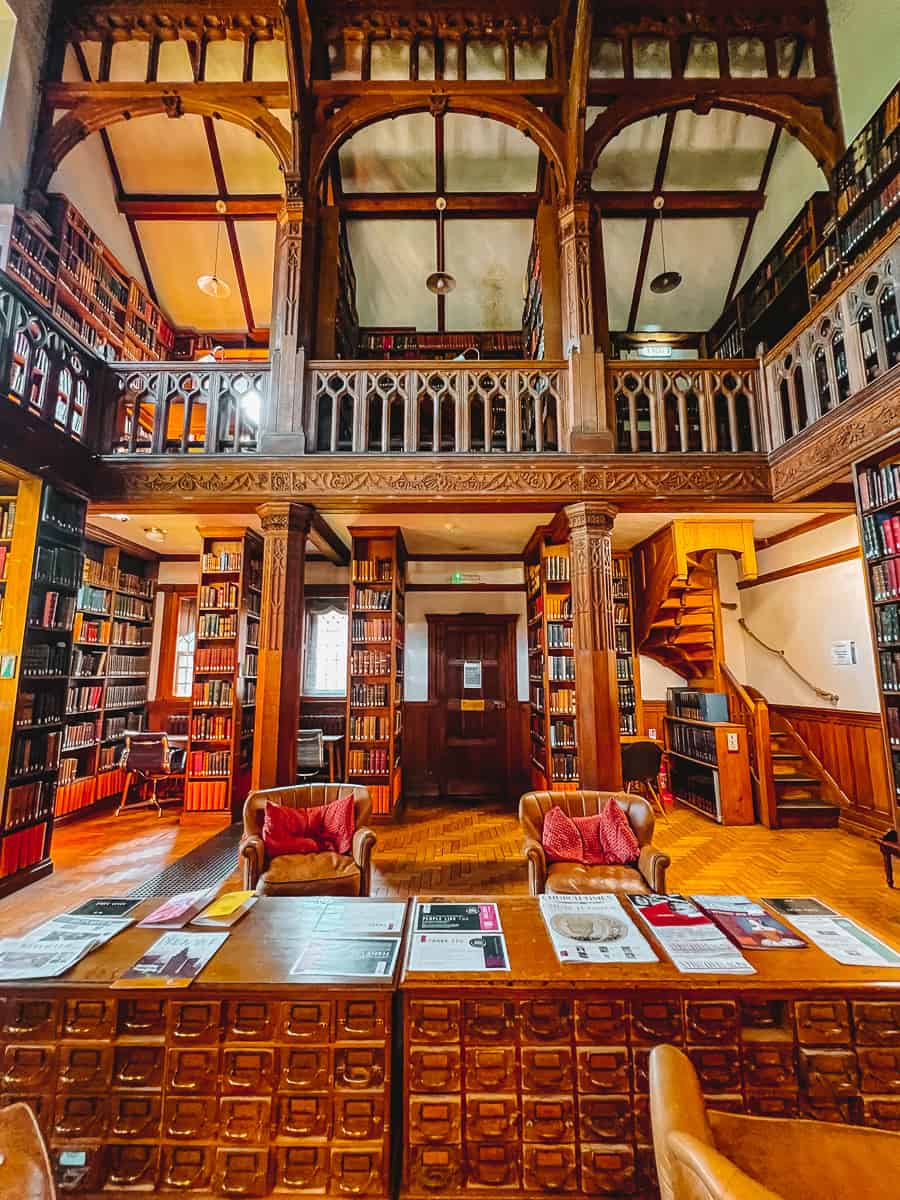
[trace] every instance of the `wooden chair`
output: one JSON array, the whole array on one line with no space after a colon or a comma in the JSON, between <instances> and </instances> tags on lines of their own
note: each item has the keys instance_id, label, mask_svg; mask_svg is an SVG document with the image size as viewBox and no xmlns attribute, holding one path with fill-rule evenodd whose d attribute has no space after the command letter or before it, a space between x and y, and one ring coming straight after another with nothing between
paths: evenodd
<instances>
[{"instance_id":1,"label":"wooden chair","mask_svg":"<svg viewBox=\"0 0 900 1200\"><path fill-rule=\"evenodd\" d=\"M299 729L297 735L296 764L296 776L297 782L304 782L312 779L321 774L325 767L324 734L321 728L313 729Z\"/></svg>"},{"instance_id":2,"label":"wooden chair","mask_svg":"<svg viewBox=\"0 0 900 1200\"><path fill-rule=\"evenodd\" d=\"M0 1196L18 1200L56 1200L57 1194L54 1183L48 1153L33 1110L26 1103L15 1103L0 1110Z\"/></svg>"},{"instance_id":3,"label":"wooden chair","mask_svg":"<svg viewBox=\"0 0 900 1200\"><path fill-rule=\"evenodd\" d=\"M367 825L371 812L371 799L365 787L343 783L307 783L294 786L254 791L246 798L243 811L244 830L239 850L244 889L256 889L258 894L295 896L316 895L368 896L370 891L371 855L377 836ZM281 855L269 861L261 835L266 803L270 800L292 808L306 808L327 804L344 797L349 793L355 797L355 831L350 855L341 855L331 852Z\"/></svg>"},{"instance_id":4,"label":"wooden chair","mask_svg":"<svg viewBox=\"0 0 900 1200\"><path fill-rule=\"evenodd\" d=\"M706 1109L696 1071L685 1054L671 1045L654 1047L649 1058L650 1109L653 1140L661 1200L875 1200L893 1193L900 1174L900 1134L825 1122L746 1116Z\"/></svg>"}]
</instances>

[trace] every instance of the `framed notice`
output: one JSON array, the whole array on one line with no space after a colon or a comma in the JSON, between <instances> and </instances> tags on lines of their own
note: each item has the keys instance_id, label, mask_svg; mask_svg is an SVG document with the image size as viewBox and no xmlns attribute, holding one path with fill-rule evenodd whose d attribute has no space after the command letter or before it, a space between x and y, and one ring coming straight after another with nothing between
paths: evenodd
<instances>
[{"instance_id":1,"label":"framed notice","mask_svg":"<svg viewBox=\"0 0 900 1200\"><path fill-rule=\"evenodd\" d=\"M481 661L463 661L463 687L466 689L480 689L482 686L482 665Z\"/></svg>"}]
</instances>

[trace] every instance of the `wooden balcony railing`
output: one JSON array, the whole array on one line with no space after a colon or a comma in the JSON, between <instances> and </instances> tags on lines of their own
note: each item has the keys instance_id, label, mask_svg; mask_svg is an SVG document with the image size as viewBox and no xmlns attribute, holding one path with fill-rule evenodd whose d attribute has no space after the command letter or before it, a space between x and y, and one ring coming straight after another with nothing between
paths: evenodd
<instances>
[{"instance_id":1,"label":"wooden balcony railing","mask_svg":"<svg viewBox=\"0 0 900 1200\"><path fill-rule=\"evenodd\" d=\"M615 444L617 452L686 453L754 452L762 449L758 412L759 374L756 360L672 360L658 361L612 360L607 365L607 388L615 418Z\"/></svg>"},{"instance_id":2,"label":"wooden balcony railing","mask_svg":"<svg viewBox=\"0 0 900 1200\"><path fill-rule=\"evenodd\" d=\"M549 453L567 450L566 404L567 366L562 362L417 362L408 364L340 361L311 363L307 378L307 450L326 453Z\"/></svg>"},{"instance_id":3,"label":"wooden balcony railing","mask_svg":"<svg viewBox=\"0 0 900 1200\"><path fill-rule=\"evenodd\" d=\"M775 450L836 409L847 404L900 361L900 223L830 290L793 331L770 351L764 361L767 401L765 417L769 450Z\"/></svg>"}]
</instances>

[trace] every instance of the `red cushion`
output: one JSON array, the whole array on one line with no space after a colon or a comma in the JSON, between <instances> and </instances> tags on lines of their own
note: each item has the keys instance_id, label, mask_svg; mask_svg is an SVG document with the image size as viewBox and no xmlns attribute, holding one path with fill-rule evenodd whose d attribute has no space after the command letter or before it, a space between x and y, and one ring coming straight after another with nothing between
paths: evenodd
<instances>
[{"instance_id":1,"label":"red cushion","mask_svg":"<svg viewBox=\"0 0 900 1200\"><path fill-rule=\"evenodd\" d=\"M344 855L350 853L355 829L355 800L352 792L328 805L307 808L292 808L271 801L267 801L261 834L269 860L284 854L311 853L330 851Z\"/></svg>"},{"instance_id":2,"label":"red cushion","mask_svg":"<svg viewBox=\"0 0 900 1200\"><path fill-rule=\"evenodd\" d=\"M634 862L638 857L640 848L625 814L616 801L609 800L601 813L592 816L572 818L556 805L544 817L542 829L542 843L549 862L577 862L588 866L603 865L624 865Z\"/></svg>"}]
</instances>

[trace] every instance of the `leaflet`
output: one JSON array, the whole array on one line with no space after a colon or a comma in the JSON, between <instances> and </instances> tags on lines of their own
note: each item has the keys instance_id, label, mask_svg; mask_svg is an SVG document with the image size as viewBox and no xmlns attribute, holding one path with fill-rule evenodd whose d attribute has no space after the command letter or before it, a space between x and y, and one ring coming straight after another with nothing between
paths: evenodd
<instances>
[{"instance_id":1,"label":"leaflet","mask_svg":"<svg viewBox=\"0 0 900 1200\"><path fill-rule=\"evenodd\" d=\"M684 973L754 974L755 970L715 924L688 899L679 895L629 895L629 901L646 923L678 970Z\"/></svg>"},{"instance_id":2,"label":"leaflet","mask_svg":"<svg viewBox=\"0 0 900 1200\"><path fill-rule=\"evenodd\" d=\"M188 924L192 919L200 913L213 898L214 888L206 888L173 895L140 921L139 927L177 930Z\"/></svg>"},{"instance_id":3,"label":"leaflet","mask_svg":"<svg viewBox=\"0 0 900 1200\"><path fill-rule=\"evenodd\" d=\"M792 916L791 920L817 947L841 964L856 966L867 966L900 968L900 954L850 919L839 915L827 916Z\"/></svg>"},{"instance_id":4,"label":"leaflet","mask_svg":"<svg viewBox=\"0 0 900 1200\"><path fill-rule=\"evenodd\" d=\"M778 897L774 898L763 897L763 902L781 915L793 921L795 916L832 916L837 915L834 910L816 899L807 897L799 898Z\"/></svg>"},{"instance_id":5,"label":"leaflet","mask_svg":"<svg viewBox=\"0 0 900 1200\"><path fill-rule=\"evenodd\" d=\"M111 984L112 988L171 987L187 987L202 970L228 938L228 932L206 933L188 933L173 931L162 935L147 949L138 961Z\"/></svg>"},{"instance_id":6,"label":"leaflet","mask_svg":"<svg viewBox=\"0 0 900 1200\"><path fill-rule=\"evenodd\" d=\"M25 980L57 977L62 975L98 945L93 938L79 938L69 937L64 941L30 942L23 939L0 939L0 981Z\"/></svg>"},{"instance_id":7,"label":"leaflet","mask_svg":"<svg viewBox=\"0 0 900 1200\"><path fill-rule=\"evenodd\" d=\"M341 938L314 936L307 943L290 971L291 976L338 976L391 979L393 975L401 941L399 937L375 938L371 937Z\"/></svg>"},{"instance_id":8,"label":"leaflet","mask_svg":"<svg viewBox=\"0 0 900 1200\"><path fill-rule=\"evenodd\" d=\"M67 915L75 916L98 917L124 917L133 911L142 901L138 898L126 897L121 898L111 897L99 897L88 900Z\"/></svg>"},{"instance_id":9,"label":"leaflet","mask_svg":"<svg viewBox=\"0 0 900 1200\"><path fill-rule=\"evenodd\" d=\"M213 901L191 920L192 925L202 927L225 929L236 925L256 903L259 897L252 890L242 890L223 894Z\"/></svg>"},{"instance_id":10,"label":"leaflet","mask_svg":"<svg viewBox=\"0 0 900 1200\"><path fill-rule=\"evenodd\" d=\"M95 917L79 916L72 914L61 914L42 923L22 936L20 941L35 945L39 944L48 947L55 943L67 943L73 940L90 940L94 946L104 945L119 933L133 924L132 918Z\"/></svg>"},{"instance_id":11,"label":"leaflet","mask_svg":"<svg viewBox=\"0 0 900 1200\"><path fill-rule=\"evenodd\" d=\"M419 932L500 932L502 927L497 903L445 903L421 902L416 905L414 920L414 931Z\"/></svg>"},{"instance_id":12,"label":"leaflet","mask_svg":"<svg viewBox=\"0 0 900 1200\"><path fill-rule=\"evenodd\" d=\"M505 938L502 933L490 934L416 932L411 935L408 969L412 971L446 973L510 970Z\"/></svg>"},{"instance_id":13,"label":"leaflet","mask_svg":"<svg viewBox=\"0 0 900 1200\"><path fill-rule=\"evenodd\" d=\"M315 934L322 935L344 936L350 934L401 934L406 907L406 901L379 902L364 898L329 898L315 924Z\"/></svg>"},{"instance_id":14,"label":"leaflet","mask_svg":"<svg viewBox=\"0 0 900 1200\"><path fill-rule=\"evenodd\" d=\"M560 895L542 894L540 898L540 909L559 962L609 963L658 962L658 957L625 910L618 898L612 894L584 895Z\"/></svg>"},{"instance_id":15,"label":"leaflet","mask_svg":"<svg viewBox=\"0 0 900 1200\"><path fill-rule=\"evenodd\" d=\"M808 943L795 932L765 910L759 903L741 895L722 896L712 895L695 895L691 898L711 916L714 922L742 949L795 949L806 948Z\"/></svg>"}]
</instances>

